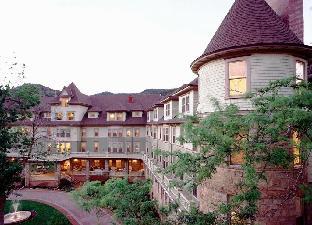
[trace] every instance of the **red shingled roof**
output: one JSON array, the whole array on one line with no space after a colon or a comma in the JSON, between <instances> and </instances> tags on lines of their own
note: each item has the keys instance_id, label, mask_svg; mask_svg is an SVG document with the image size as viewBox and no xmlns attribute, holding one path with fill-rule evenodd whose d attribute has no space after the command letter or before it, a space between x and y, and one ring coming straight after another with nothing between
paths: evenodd
<instances>
[{"instance_id":1,"label":"red shingled roof","mask_svg":"<svg viewBox=\"0 0 312 225\"><path fill-rule=\"evenodd\" d=\"M204 63L202 59L206 56L231 49L240 48L246 46L279 45L288 46L286 45L295 46L304 46L302 42L289 28L284 22L281 17L277 15L275 11L263 0L236 0L235 2L226 16L202 55L191 64L193 72L197 72L200 66Z\"/></svg>"}]
</instances>

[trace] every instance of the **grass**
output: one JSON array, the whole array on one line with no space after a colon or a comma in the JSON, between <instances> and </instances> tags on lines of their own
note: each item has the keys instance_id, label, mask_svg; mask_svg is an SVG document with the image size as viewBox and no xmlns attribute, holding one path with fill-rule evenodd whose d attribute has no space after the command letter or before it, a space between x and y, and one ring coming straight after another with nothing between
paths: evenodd
<instances>
[{"instance_id":1,"label":"grass","mask_svg":"<svg viewBox=\"0 0 312 225\"><path fill-rule=\"evenodd\" d=\"M20 201L20 204L18 210L24 210L28 211L35 210L37 214L34 218L30 220L20 224L21 225L71 225L71 224L67 218L60 212L54 208L50 206L40 203L32 201L22 200L24 201ZM13 211L12 203L11 201L7 201L5 207L5 213L8 213Z\"/></svg>"}]
</instances>

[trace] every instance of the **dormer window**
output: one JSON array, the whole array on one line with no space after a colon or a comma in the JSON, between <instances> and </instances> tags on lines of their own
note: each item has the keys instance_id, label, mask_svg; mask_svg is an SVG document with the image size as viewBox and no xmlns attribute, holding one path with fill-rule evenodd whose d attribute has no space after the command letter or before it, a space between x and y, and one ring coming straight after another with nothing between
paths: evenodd
<instances>
[{"instance_id":1,"label":"dormer window","mask_svg":"<svg viewBox=\"0 0 312 225\"><path fill-rule=\"evenodd\" d=\"M304 77L305 72L304 74L305 68L305 63L301 61L297 60L296 63L296 82L297 84L303 81L305 76Z\"/></svg>"},{"instance_id":2,"label":"dormer window","mask_svg":"<svg viewBox=\"0 0 312 225\"><path fill-rule=\"evenodd\" d=\"M61 112L56 112L55 115L55 119L58 120L63 120L63 113Z\"/></svg>"},{"instance_id":3,"label":"dormer window","mask_svg":"<svg viewBox=\"0 0 312 225\"><path fill-rule=\"evenodd\" d=\"M124 119L124 113L120 112L111 112L109 113L108 114L108 121L123 121Z\"/></svg>"},{"instance_id":4,"label":"dormer window","mask_svg":"<svg viewBox=\"0 0 312 225\"><path fill-rule=\"evenodd\" d=\"M98 118L99 113L97 112L89 112L88 114L88 118Z\"/></svg>"},{"instance_id":5,"label":"dormer window","mask_svg":"<svg viewBox=\"0 0 312 225\"><path fill-rule=\"evenodd\" d=\"M67 112L67 119L70 120L74 120L75 118L75 113L73 112Z\"/></svg>"},{"instance_id":6,"label":"dormer window","mask_svg":"<svg viewBox=\"0 0 312 225\"><path fill-rule=\"evenodd\" d=\"M228 93L227 93L229 97L238 97L243 95L246 94L247 90L247 64L246 60L238 60L236 61L232 61L228 63Z\"/></svg>"},{"instance_id":7,"label":"dormer window","mask_svg":"<svg viewBox=\"0 0 312 225\"><path fill-rule=\"evenodd\" d=\"M132 113L132 117L142 117L142 114L144 114L140 111L133 111Z\"/></svg>"},{"instance_id":8,"label":"dormer window","mask_svg":"<svg viewBox=\"0 0 312 225\"><path fill-rule=\"evenodd\" d=\"M61 97L60 100L61 106L64 107L68 107L69 98L67 98Z\"/></svg>"}]
</instances>

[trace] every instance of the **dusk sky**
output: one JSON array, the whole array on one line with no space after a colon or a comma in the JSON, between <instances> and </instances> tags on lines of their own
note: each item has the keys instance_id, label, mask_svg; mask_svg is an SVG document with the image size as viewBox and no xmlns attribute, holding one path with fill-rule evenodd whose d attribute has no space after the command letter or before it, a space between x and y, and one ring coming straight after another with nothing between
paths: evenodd
<instances>
[{"instance_id":1,"label":"dusk sky","mask_svg":"<svg viewBox=\"0 0 312 225\"><path fill-rule=\"evenodd\" d=\"M85 94L92 94L104 91L119 92L139 92L148 88L173 88L189 82L196 77L190 69L190 63L202 53L231 6L234 0L103 0L0 0L0 22L1 26L0 45L0 56L9 57L15 55L19 62L26 64L25 82L38 83L55 89L59 89L73 81ZM312 0L304 0L305 34L305 43L312 46Z\"/></svg>"}]
</instances>

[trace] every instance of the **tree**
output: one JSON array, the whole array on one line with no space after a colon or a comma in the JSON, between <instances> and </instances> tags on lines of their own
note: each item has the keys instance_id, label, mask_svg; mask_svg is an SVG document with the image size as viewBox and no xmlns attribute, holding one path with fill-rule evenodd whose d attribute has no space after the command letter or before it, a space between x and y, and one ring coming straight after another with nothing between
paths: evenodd
<instances>
[{"instance_id":1,"label":"tree","mask_svg":"<svg viewBox=\"0 0 312 225\"><path fill-rule=\"evenodd\" d=\"M312 83L296 82L294 78L271 82L268 87L264 88L249 96L255 110L245 113L241 113L238 107L232 104L223 106L213 100L216 110L204 118L190 117L183 127L184 131L180 142L193 143L199 150L199 154L191 154L179 152L173 154L179 159L168 167L165 172L174 174L178 177L187 177L181 185L191 187L201 184L206 180L211 178L219 166L227 165L229 157L239 154L243 155L242 169L244 176L238 184L239 190L236 196L231 199L230 203L221 205L213 214L217 219L209 224L229 223L227 215L230 211L235 213L239 220L246 220L253 224L256 219L258 211L257 203L261 197L259 183L266 180L266 169L270 167L276 167L288 169L292 169L295 163L300 165L292 184L292 189L285 194L285 200L295 197L296 193L304 183L304 171L306 171L308 158L312 148ZM311 189L305 187L306 191L306 199L311 199ZM282 95L284 90L292 91L290 95Z\"/></svg>"},{"instance_id":2,"label":"tree","mask_svg":"<svg viewBox=\"0 0 312 225\"><path fill-rule=\"evenodd\" d=\"M15 162L7 158L7 154L11 149L25 150L26 148L24 141L25 134L18 129L11 128L13 124L26 119L31 115L29 109L39 103L39 98L35 89L21 89L18 91L14 92L11 84L1 84L0 87L0 166L1 170L0 179L1 186L0 187L0 225L4 225L4 207L6 199L15 187L16 183L20 178L22 167L18 162ZM14 61L9 67L9 71L20 65ZM21 65L22 72L18 72L17 76L23 76L24 65Z\"/></svg>"},{"instance_id":3,"label":"tree","mask_svg":"<svg viewBox=\"0 0 312 225\"><path fill-rule=\"evenodd\" d=\"M112 210L116 218L126 225L154 225L161 224L157 211L156 202L150 199L151 181L138 181L131 184L125 179L110 179L103 185L99 182L91 182L85 183L82 187L75 191L73 193L74 198L83 209L89 212L93 210L100 212L104 207Z\"/></svg>"}]
</instances>

